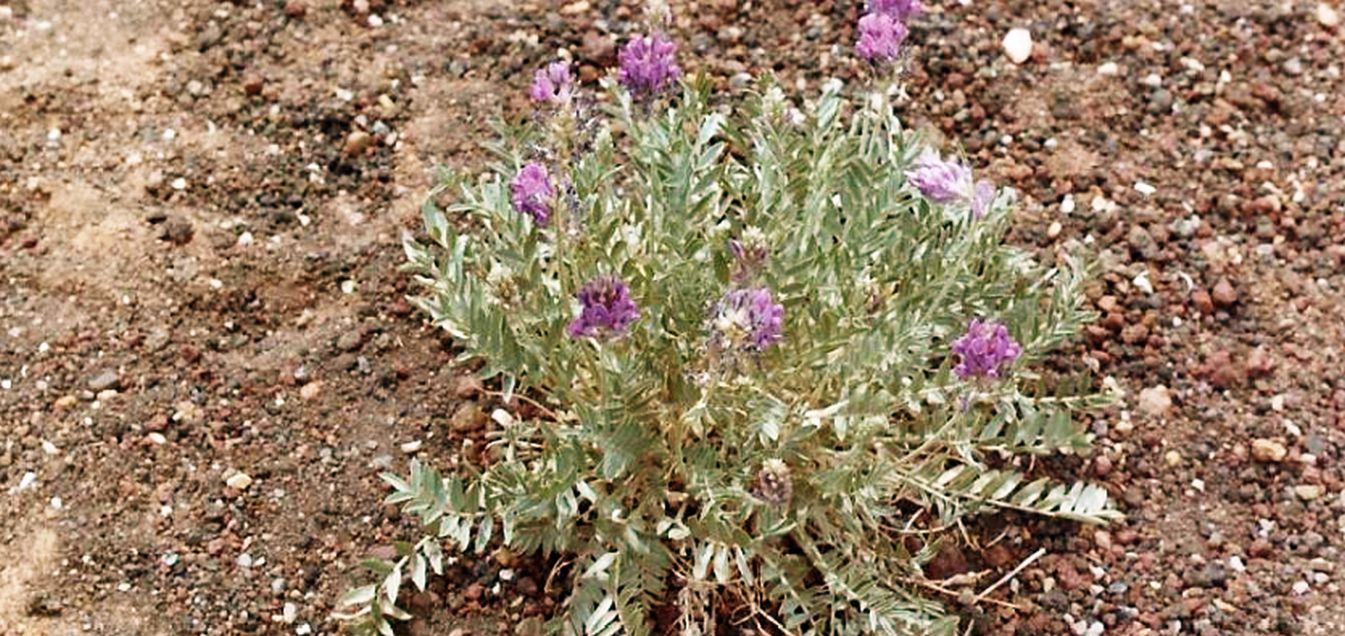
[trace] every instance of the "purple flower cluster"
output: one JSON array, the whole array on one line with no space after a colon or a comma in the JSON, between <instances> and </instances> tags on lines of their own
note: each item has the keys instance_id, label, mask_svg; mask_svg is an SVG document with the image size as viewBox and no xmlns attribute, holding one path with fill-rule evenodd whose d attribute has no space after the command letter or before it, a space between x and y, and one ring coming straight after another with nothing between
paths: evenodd
<instances>
[{"instance_id":1,"label":"purple flower cluster","mask_svg":"<svg viewBox=\"0 0 1345 636\"><path fill-rule=\"evenodd\" d=\"M925 10L921 0L869 0L867 7L867 13L885 15L903 21L921 14Z\"/></svg>"},{"instance_id":2,"label":"purple flower cluster","mask_svg":"<svg viewBox=\"0 0 1345 636\"><path fill-rule=\"evenodd\" d=\"M631 297L629 288L623 281L614 276L603 276L592 279L584 285L577 295L582 308L580 315L568 325L568 332L573 338L620 336L625 333L630 324L638 320L641 314L638 306Z\"/></svg>"},{"instance_id":3,"label":"purple flower cluster","mask_svg":"<svg viewBox=\"0 0 1345 636\"><path fill-rule=\"evenodd\" d=\"M574 80L570 63L563 61L557 61L537 70L532 84L529 91L530 96L535 102L549 104L567 104L571 102L573 94Z\"/></svg>"},{"instance_id":4,"label":"purple flower cluster","mask_svg":"<svg viewBox=\"0 0 1345 636\"><path fill-rule=\"evenodd\" d=\"M716 340L721 345L748 350L761 351L778 341L782 335L784 307L776 302L768 288L741 288L728 291L714 307L711 326Z\"/></svg>"},{"instance_id":5,"label":"purple flower cluster","mask_svg":"<svg viewBox=\"0 0 1345 636\"><path fill-rule=\"evenodd\" d=\"M936 151L926 151L915 162L915 167L906 173L909 182L917 188L926 199L940 204L963 203L969 206L976 218L984 216L995 197L995 188L990 182L982 180L978 182L974 181L971 169L965 164L955 159L944 159Z\"/></svg>"},{"instance_id":6,"label":"purple flower cluster","mask_svg":"<svg viewBox=\"0 0 1345 636\"><path fill-rule=\"evenodd\" d=\"M901 47L909 33L906 21L922 12L924 8L921 0L868 0L866 14L858 21L858 40L856 44L856 52L867 61L874 63L883 63L893 61L899 56Z\"/></svg>"},{"instance_id":7,"label":"purple flower cluster","mask_svg":"<svg viewBox=\"0 0 1345 636\"><path fill-rule=\"evenodd\" d=\"M952 344L952 351L961 358L954 371L961 379L978 378L999 378L1004 368L1011 364L1020 356L1022 351L1020 346L1009 333L1006 326L998 322L975 319L970 322L967 333Z\"/></svg>"},{"instance_id":8,"label":"purple flower cluster","mask_svg":"<svg viewBox=\"0 0 1345 636\"><path fill-rule=\"evenodd\" d=\"M547 169L542 163L531 162L524 165L510 183L511 201L514 209L520 213L530 215L538 225L546 224L551 214L551 202L556 193Z\"/></svg>"},{"instance_id":9,"label":"purple flower cluster","mask_svg":"<svg viewBox=\"0 0 1345 636\"><path fill-rule=\"evenodd\" d=\"M634 95L651 95L661 92L680 77L681 70L676 61L677 45L660 32L645 36L638 36L630 40L621 50L618 57L619 65L618 81Z\"/></svg>"},{"instance_id":10,"label":"purple flower cluster","mask_svg":"<svg viewBox=\"0 0 1345 636\"><path fill-rule=\"evenodd\" d=\"M899 19L883 13L871 13L861 18L858 24L859 36L856 48L858 55L871 62L885 62L893 60L899 55L901 45L909 33L906 25Z\"/></svg>"}]
</instances>

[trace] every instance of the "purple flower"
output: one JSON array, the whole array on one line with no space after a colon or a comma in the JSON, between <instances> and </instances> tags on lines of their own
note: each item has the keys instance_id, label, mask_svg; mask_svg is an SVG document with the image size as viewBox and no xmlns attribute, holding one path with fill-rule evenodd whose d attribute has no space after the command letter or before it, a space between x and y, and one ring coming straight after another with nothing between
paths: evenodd
<instances>
[{"instance_id":1,"label":"purple flower","mask_svg":"<svg viewBox=\"0 0 1345 636\"><path fill-rule=\"evenodd\" d=\"M973 192L972 172L965 164L953 159L944 160L936 151L926 151L916 159L914 168L906 173L908 180L929 200L943 204L969 200Z\"/></svg>"},{"instance_id":2,"label":"purple flower","mask_svg":"<svg viewBox=\"0 0 1345 636\"><path fill-rule=\"evenodd\" d=\"M547 224L551 210L551 201L555 195L555 190L546 167L539 162L530 162L521 169L512 180L510 185L512 206L520 213L530 215L538 225Z\"/></svg>"},{"instance_id":3,"label":"purple flower","mask_svg":"<svg viewBox=\"0 0 1345 636\"><path fill-rule=\"evenodd\" d=\"M1022 351L1020 346L1009 333L1007 327L998 322L973 319L968 328L967 333L952 344L952 351L961 358L954 371L961 379L978 378L999 378L1002 370L1013 362L1020 356Z\"/></svg>"},{"instance_id":4,"label":"purple flower","mask_svg":"<svg viewBox=\"0 0 1345 636\"><path fill-rule=\"evenodd\" d=\"M925 10L921 0L869 0L866 13L887 15L898 20L905 21L920 14Z\"/></svg>"},{"instance_id":5,"label":"purple flower","mask_svg":"<svg viewBox=\"0 0 1345 636\"><path fill-rule=\"evenodd\" d=\"M574 79L569 62L556 61L536 71L529 93L534 102L552 104L565 104L571 101L573 91Z\"/></svg>"},{"instance_id":6,"label":"purple flower","mask_svg":"<svg viewBox=\"0 0 1345 636\"><path fill-rule=\"evenodd\" d=\"M662 91L670 84L680 77L681 70L676 61L677 45L660 32L645 36L638 36L630 40L619 52L619 82L633 94L654 94Z\"/></svg>"},{"instance_id":7,"label":"purple flower","mask_svg":"<svg viewBox=\"0 0 1345 636\"><path fill-rule=\"evenodd\" d=\"M631 297L628 286L618 278L613 276L603 276L592 279L584 285L577 295L582 307L581 314L568 325L568 333L575 338L608 336L624 334L630 324L639 319L641 311Z\"/></svg>"},{"instance_id":8,"label":"purple flower","mask_svg":"<svg viewBox=\"0 0 1345 636\"><path fill-rule=\"evenodd\" d=\"M884 13L872 13L861 18L858 24L859 38L855 48L859 55L870 62L883 62L895 59L898 55L900 48L908 33L907 27L898 19Z\"/></svg>"},{"instance_id":9,"label":"purple flower","mask_svg":"<svg viewBox=\"0 0 1345 636\"><path fill-rule=\"evenodd\" d=\"M782 334L784 307L775 302L769 289L763 288L742 288L728 291L714 307L711 327L716 341L722 345L743 349L761 351L778 341Z\"/></svg>"},{"instance_id":10,"label":"purple flower","mask_svg":"<svg viewBox=\"0 0 1345 636\"><path fill-rule=\"evenodd\" d=\"M941 204L961 203L967 205L975 218L981 218L987 213L996 196L994 184L986 180L974 181L971 169L965 164L953 158L944 159L935 151L926 151L916 159L914 168L906 172L907 180L917 188L926 199Z\"/></svg>"},{"instance_id":11,"label":"purple flower","mask_svg":"<svg viewBox=\"0 0 1345 636\"><path fill-rule=\"evenodd\" d=\"M981 180L976 183L970 207L975 218L981 218L987 213L996 196L996 190L994 184L986 180Z\"/></svg>"}]
</instances>

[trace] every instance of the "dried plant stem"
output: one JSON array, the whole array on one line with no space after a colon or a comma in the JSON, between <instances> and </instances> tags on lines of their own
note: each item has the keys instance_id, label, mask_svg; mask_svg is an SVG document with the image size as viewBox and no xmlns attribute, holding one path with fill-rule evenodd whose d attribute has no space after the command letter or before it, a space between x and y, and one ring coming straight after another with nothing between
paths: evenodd
<instances>
[{"instance_id":1,"label":"dried plant stem","mask_svg":"<svg viewBox=\"0 0 1345 636\"><path fill-rule=\"evenodd\" d=\"M987 600L988 595L990 594L1003 584L1014 577L1031 564L1046 554L1046 550L1042 547L1028 557L1012 570L980 593L973 600L973 604Z\"/></svg>"}]
</instances>

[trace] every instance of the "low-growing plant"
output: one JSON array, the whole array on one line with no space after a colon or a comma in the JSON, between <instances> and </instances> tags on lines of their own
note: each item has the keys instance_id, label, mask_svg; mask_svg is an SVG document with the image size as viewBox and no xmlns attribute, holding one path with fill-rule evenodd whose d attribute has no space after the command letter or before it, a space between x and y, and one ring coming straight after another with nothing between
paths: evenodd
<instances>
[{"instance_id":1,"label":"low-growing plant","mask_svg":"<svg viewBox=\"0 0 1345 636\"><path fill-rule=\"evenodd\" d=\"M1051 380L1033 370L1092 317L1082 306L1086 269L1076 257L1045 265L1003 241L1012 219L1013 196L974 179L965 163L933 152L901 125L886 91L848 94L836 81L798 110L768 77L743 99L717 99L704 79L681 80L672 43L657 34L626 46L617 78L605 81L606 100L586 101L563 63L540 70L530 93L546 114L502 131L488 176L451 175L424 209L425 237L405 242L409 266L425 289L415 303L462 344L464 355L504 388L481 462L464 461L450 476L413 461L409 476L383 475L394 490L387 500L419 518L427 532L418 542L400 545L397 561L368 563L380 578L343 598L357 631L392 634L390 619L408 618L396 603L405 578L420 589L444 565L444 546L480 555L497 541L516 553L558 556L552 578L569 592L550 626L556 634L650 634L655 610L674 610L679 633L704 634L745 621L769 632L820 634L953 634L958 621L928 596L923 566L967 516L1009 509L1090 523L1115 517L1102 487L1032 476L1025 457L1085 450L1090 442L1072 415L1103 403L1086 380ZM892 52L871 39L861 50Z\"/></svg>"}]
</instances>

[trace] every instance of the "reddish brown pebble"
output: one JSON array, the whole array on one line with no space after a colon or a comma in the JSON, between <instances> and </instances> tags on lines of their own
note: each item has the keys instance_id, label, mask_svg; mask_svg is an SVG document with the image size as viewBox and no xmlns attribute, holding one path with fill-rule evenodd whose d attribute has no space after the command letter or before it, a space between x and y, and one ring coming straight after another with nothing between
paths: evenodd
<instances>
[{"instance_id":1,"label":"reddish brown pebble","mask_svg":"<svg viewBox=\"0 0 1345 636\"><path fill-rule=\"evenodd\" d=\"M250 96L255 96L260 94L265 85L263 77L256 74L250 74L244 78L242 86L245 93Z\"/></svg>"},{"instance_id":2,"label":"reddish brown pebble","mask_svg":"<svg viewBox=\"0 0 1345 636\"><path fill-rule=\"evenodd\" d=\"M305 0L288 0L284 8L285 15L291 18L297 19L305 16L307 10L307 6Z\"/></svg>"},{"instance_id":3,"label":"reddish brown pebble","mask_svg":"<svg viewBox=\"0 0 1345 636\"><path fill-rule=\"evenodd\" d=\"M1213 314L1214 310L1214 303L1209 293L1203 289L1198 288L1192 294L1192 301L1197 310L1201 313L1206 315Z\"/></svg>"},{"instance_id":4,"label":"reddish brown pebble","mask_svg":"<svg viewBox=\"0 0 1345 636\"><path fill-rule=\"evenodd\" d=\"M1211 295L1214 303L1219 306L1226 308L1236 303L1238 299L1238 294L1229 281L1225 278L1221 278L1214 287Z\"/></svg>"}]
</instances>

